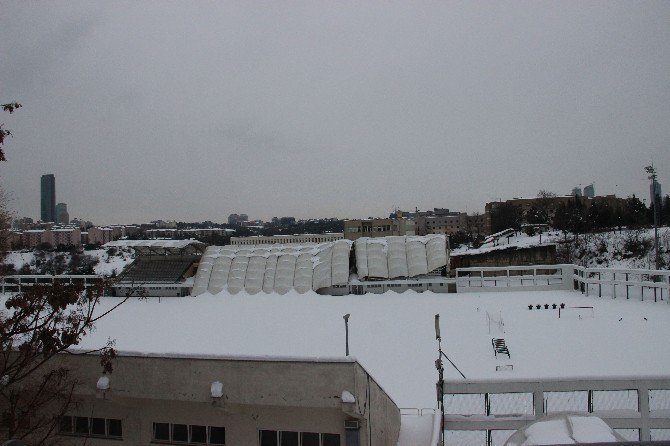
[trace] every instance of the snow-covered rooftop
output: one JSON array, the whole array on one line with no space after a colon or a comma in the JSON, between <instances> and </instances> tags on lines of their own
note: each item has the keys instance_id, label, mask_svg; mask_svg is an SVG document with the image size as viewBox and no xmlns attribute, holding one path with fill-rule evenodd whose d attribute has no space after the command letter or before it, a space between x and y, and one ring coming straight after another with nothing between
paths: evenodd
<instances>
[{"instance_id":1,"label":"snow-covered rooftop","mask_svg":"<svg viewBox=\"0 0 670 446\"><path fill-rule=\"evenodd\" d=\"M182 249L191 245L204 246L204 243L195 240L189 239L187 240L122 240L112 241L105 244L104 247L119 247L142 248L167 248Z\"/></svg>"},{"instance_id":2,"label":"snow-covered rooftop","mask_svg":"<svg viewBox=\"0 0 670 446\"><path fill-rule=\"evenodd\" d=\"M96 330L85 338L79 347L89 349L98 348L113 338L119 351L158 355L198 355L253 358L342 358L346 349L343 315L349 313L349 343L351 355L362 364L400 407L434 407L437 375L434 364L437 354L433 320L440 313L443 350L468 378L473 380L581 377L663 376L670 370L670 304L619 299L601 299L565 291L442 294L405 292L357 296L324 296L311 292L301 295L291 290L287 295L207 294L190 298L166 298L129 301L98 322ZM504 337L512 358L494 356L491 344L492 337ZM565 303L568 308L558 319L558 310L529 310L527 305ZM462 379L454 369L446 368L445 379ZM101 311L118 301L110 297L101 302ZM497 372L495 366L513 364L513 370ZM570 309L587 305L593 309Z\"/></svg>"}]
</instances>

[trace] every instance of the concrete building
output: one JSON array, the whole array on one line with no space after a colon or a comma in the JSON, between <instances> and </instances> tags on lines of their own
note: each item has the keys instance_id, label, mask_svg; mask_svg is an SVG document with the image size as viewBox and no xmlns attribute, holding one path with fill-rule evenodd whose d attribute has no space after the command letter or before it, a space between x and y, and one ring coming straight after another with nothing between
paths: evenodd
<instances>
[{"instance_id":1,"label":"concrete building","mask_svg":"<svg viewBox=\"0 0 670 446\"><path fill-rule=\"evenodd\" d=\"M264 236L231 237L230 241L231 245L244 246L256 246L267 245L290 244L323 243L344 239L344 233L325 233L323 234L304 234L286 235Z\"/></svg>"},{"instance_id":2,"label":"concrete building","mask_svg":"<svg viewBox=\"0 0 670 446\"><path fill-rule=\"evenodd\" d=\"M119 228L103 227L93 227L88 229L88 244L100 244L102 245L114 240L119 239L121 235L121 231Z\"/></svg>"},{"instance_id":3,"label":"concrete building","mask_svg":"<svg viewBox=\"0 0 670 446\"><path fill-rule=\"evenodd\" d=\"M147 229L145 232L147 239L166 239L189 238L202 238L216 236L214 235L224 236L235 232L235 230L223 228L187 228L183 229L169 228L159 228L155 229Z\"/></svg>"},{"instance_id":4,"label":"concrete building","mask_svg":"<svg viewBox=\"0 0 670 446\"><path fill-rule=\"evenodd\" d=\"M53 248L60 246L81 246L81 232L79 228L66 227L68 228L54 228L51 230L45 231L46 235L46 242L50 244Z\"/></svg>"},{"instance_id":5,"label":"concrete building","mask_svg":"<svg viewBox=\"0 0 670 446\"><path fill-rule=\"evenodd\" d=\"M69 214L67 210L67 204L63 203L58 203L56 206L56 218L55 222L59 224L63 224L65 225L69 224Z\"/></svg>"},{"instance_id":6,"label":"concrete building","mask_svg":"<svg viewBox=\"0 0 670 446\"><path fill-rule=\"evenodd\" d=\"M249 219L247 214L230 214L228 218L228 224L233 225L239 225L244 222L248 221L248 219Z\"/></svg>"},{"instance_id":7,"label":"concrete building","mask_svg":"<svg viewBox=\"0 0 670 446\"><path fill-rule=\"evenodd\" d=\"M587 185L589 186L584 187L583 193L584 197L589 198L594 198L595 196L595 188L593 184Z\"/></svg>"},{"instance_id":8,"label":"concrete building","mask_svg":"<svg viewBox=\"0 0 670 446\"><path fill-rule=\"evenodd\" d=\"M152 355L146 351L143 355L120 353L111 375L101 375L99 359L96 355L61 355L55 359L71 371L78 384L74 392L77 403L64 417L58 433L63 444L80 444L85 439L90 446L107 445L111 439L117 444L138 446L159 443L178 444L320 446L356 446L366 444L396 446L400 428L400 411L393 401L359 363L349 358L319 359L274 358L262 359L188 355L184 356Z\"/></svg>"},{"instance_id":9,"label":"concrete building","mask_svg":"<svg viewBox=\"0 0 670 446\"><path fill-rule=\"evenodd\" d=\"M344 220L344 237L348 240L355 240L361 237L382 237L391 236L416 235L416 227L414 219L404 218L373 218L369 219Z\"/></svg>"},{"instance_id":10,"label":"concrete building","mask_svg":"<svg viewBox=\"0 0 670 446\"><path fill-rule=\"evenodd\" d=\"M450 212L441 215L423 216L416 217L416 225L417 235L438 234L453 234L460 231L467 231L468 227L468 217L466 213L460 212Z\"/></svg>"},{"instance_id":11,"label":"concrete building","mask_svg":"<svg viewBox=\"0 0 670 446\"><path fill-rule=\"evenodd\" d=\"M12 237L12 247L16 249L32 249L41 244L46 243L55 248L59 246L80 246L82 243L82 237L80 229L76 227L64 227L54 226L50 229L39 229L20 231L14 231Z\"/></svg>"},{"instance_id":12,"label":"concrete building","mask_svg":"<svg viewBox=\"0 0 670 446\"><path fill-rule=\"evenodd\" d=\"M582 197L582 191L581 187L574 187L571 192L571 195L574 197Z\"/></svg>"},{"instance_id":13,"label":"concrete building","mask_svg":"<svg viewBox=\"0 0 670 446\"><path fill-rule=\"evenodd\" d=\"M47 174L41 176L41 220L44 222L56 222L56 201L55 178L54 174Z\"/></svg>"}]
</instances>

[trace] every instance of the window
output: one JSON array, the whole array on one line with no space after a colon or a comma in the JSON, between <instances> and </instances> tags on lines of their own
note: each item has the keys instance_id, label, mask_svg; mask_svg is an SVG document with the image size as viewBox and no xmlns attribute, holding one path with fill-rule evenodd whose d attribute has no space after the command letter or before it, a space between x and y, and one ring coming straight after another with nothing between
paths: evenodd
<instances>
[{"instance_id":1,"label":"window","mask_svg":"<svg viewBox=\"0 0 670 446\"><path fill-rule=\"evenodd\" d=\"M259 442L260 446L340 446L340 435L327 433L303 432L286 431L264 430L259 430Z\"/></svg>"},{"instance_id":2,"label":"window","mask_svg":"<svg viewBox=\"0 0 670 446\"><path fill-rule=\"evenodd\" d=\"M118 439L122 437L122 422L118 419L111 419L72 416L63 416L60 421L59 428L59 434L83 436L87 437L112 438Z\"/></svg>"},{"instance_id":3,"label":"window","mask_svg":"<svg viewBox=\"0 0 670 446\"><path fill-rule=\"evenodd\" d=\"M217 426L191 425L181 424L161 423L153 422L153 434L152 439L154 442L167 443L197 445L225 445L225 428Z\"/></svg>"}]
</instances>

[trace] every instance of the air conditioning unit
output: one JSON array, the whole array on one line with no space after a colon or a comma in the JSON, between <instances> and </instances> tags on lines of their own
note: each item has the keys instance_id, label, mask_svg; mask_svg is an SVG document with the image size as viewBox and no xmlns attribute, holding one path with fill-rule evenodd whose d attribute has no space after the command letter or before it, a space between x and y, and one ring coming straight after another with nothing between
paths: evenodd
<instances>
[{"instance_id":1,"label":"air conditioning unit","mask_svg":"<svg viewBox=\"0 0 670 446\"><path fill-rule=\"evenodd\" d=\"M344 424L345 430L358 430L360 429L360 425L358 420L345 420Z\"/></svg>"}]
</instances>

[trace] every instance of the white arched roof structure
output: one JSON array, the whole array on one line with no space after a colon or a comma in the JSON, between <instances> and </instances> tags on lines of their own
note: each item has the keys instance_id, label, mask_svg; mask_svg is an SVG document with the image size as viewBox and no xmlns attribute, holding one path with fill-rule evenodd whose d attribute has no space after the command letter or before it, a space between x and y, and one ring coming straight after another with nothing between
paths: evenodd
<instances>
[{"instance_id":1,"label":"white arched roof structure","mask_svg":"<svg viewBox=\"0 0 670 446\"><path fill-rule=\"evenodd\" d=\"M241 246L209 246L201 258L191 295L195 296L208 292L214 295L224 290L234 294L244 290L248 293L255 294L259 292L284 294L293 288L300 293L336 285L347 285L349 277L349 256L352 242L347 240L339 240L332 242L307 245L282 245L267 247Z\"/></svg>"},{"instance_id":2,"label":"white arched roof structure","mask_svg":"<svg viewBox=\"0 0 670 446\"><path fill-rule=\"evenodd\" d=\"M414 277L422 275L448 264L446 245L446 235L439 234L422 236L394 236L375 238L361 237L355 241L355 250L357 271L359 278L376 278L389 279L403 277Z\"/></svg>"}]
</instances>

